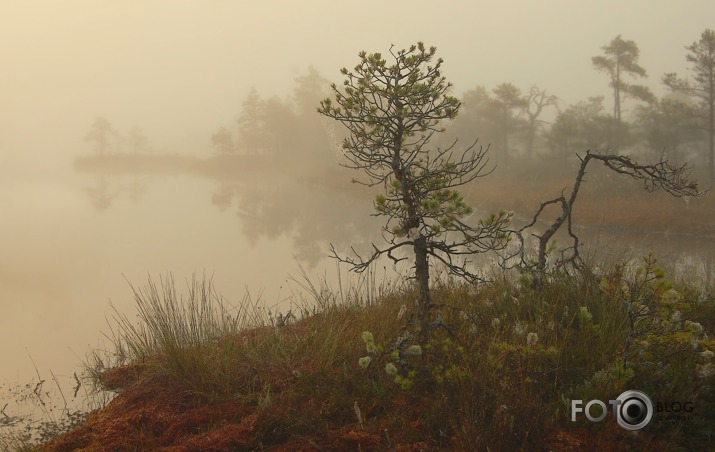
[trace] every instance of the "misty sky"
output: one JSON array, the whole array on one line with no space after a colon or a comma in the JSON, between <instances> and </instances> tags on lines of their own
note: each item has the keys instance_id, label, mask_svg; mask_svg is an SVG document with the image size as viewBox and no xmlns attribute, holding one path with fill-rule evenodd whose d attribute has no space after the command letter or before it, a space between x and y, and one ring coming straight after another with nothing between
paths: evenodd
<instances>
[{"instance_id":1,"label":"misty sky","mask_svg":"<svg viewBox=\"0 0 715 452\"><path fill-rule=\"evenodd\" d=\"M235 120L244 96L254 86L262 96L288 95L293 79L312 65L325 77L339 82L339 67L355 65L359 50L386 52L392 42L401 49L419 40L438 47L438 54L445 59L444 71L458 94L479 84L489 87L508 80L525 90L534 83L572 103L593 95L607 94L605 76L592 70L590 58L617 34L637 42L641 50L641 61L657 94L663 93L657 82L665 71L684 71L684 46L696 40L704 29L715 27L715 3L710 0L567 1L561 0L495 2L487 1L424 2L420 1L363 1L359 2L303 1L242 2L238 1L27 1L3 1L0 5L0 87L0 173L20 175L25 168L49 178L54 171L66 170L68 159L89 148L81 139L95 117L102 114L122 132L136 125L143 128L154 147L171 152L209 152L209 133Z\"/></svg>"}]
</instances>

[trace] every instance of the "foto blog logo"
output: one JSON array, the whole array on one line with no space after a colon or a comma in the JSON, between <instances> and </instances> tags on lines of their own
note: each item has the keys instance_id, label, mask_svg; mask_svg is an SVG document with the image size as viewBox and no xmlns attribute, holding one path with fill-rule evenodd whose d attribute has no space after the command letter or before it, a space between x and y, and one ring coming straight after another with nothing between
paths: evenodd
<instances>
[{"instance_id":1,"label":"foto blog logo","mask_svg":"<svg viewBox=\"0 0 715 452\"><path fill-rule=\"evenodd\" d=\"M635 390L627 390L621 394L614 400L609 400L608 403L611 407L614 417L619 426L627 430L635 431L644 428L653 419L654 409L652 401L645 393ZM584 406L583 400L571 400L571 414L572 422L575 422L579 413L583 413L588 420L592 422L599 422L605 419L608 413L607 404L600 400L596 399L588 401ZM594 416L592 409L594 405L598 406L600 410L600 414ZM595 408L593 411L599 412Z\"/></svg>"}]
</instances>

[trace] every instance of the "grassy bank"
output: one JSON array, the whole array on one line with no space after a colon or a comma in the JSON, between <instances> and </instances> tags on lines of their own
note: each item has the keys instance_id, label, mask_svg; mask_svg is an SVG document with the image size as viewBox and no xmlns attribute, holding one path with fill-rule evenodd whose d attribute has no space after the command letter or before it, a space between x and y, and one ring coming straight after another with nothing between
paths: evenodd
<instances>
[{"instance_id":1,"label":"grassy bank","mask_svg":"<svg viewBox=\"0 0 715 452\"><path fill-rule=\"evenodd\" d=\"M249 450L265 448L276 450L511 450L621 450L625 448L702 449L711 444L715 422L713 343L707 336L715 326L715 303L696 288L671 283L651 257L635 268L615 266L599 274L585 272L577 276L555 276L537 293L517 275L499 277L478 287L444 280L435 283L434 298L442 307L444 328L435 329L424 347L409 354L394 354L416 296L409 285L370 286L368 291L323 288L304 283L311 300L304 299L288 313L272 314L246 299L238 310L228 308L207 281L192 281L178 294L172 279L134 289L140 315L138 324L116 312L112 335L123 364L96 374L99 383L120 394L103 409L91 413L79 428L39 446L38 450ZM655 401L686 403L694 409L675 420L656 419L635 434L621 428L610 416L595 424L582 416L571 422L571 399L613 400L625 389L641 389Z\"/></svg>"}]
</instances>

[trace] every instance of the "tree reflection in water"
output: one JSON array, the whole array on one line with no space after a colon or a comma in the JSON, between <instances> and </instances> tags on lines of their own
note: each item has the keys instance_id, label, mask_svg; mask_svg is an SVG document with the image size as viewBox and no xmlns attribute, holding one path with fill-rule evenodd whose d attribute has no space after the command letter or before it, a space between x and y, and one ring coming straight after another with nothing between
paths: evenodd
<instances>
[{"instance_id":1,"label":"tree reflection in water","mask_svg":"<svg viewBox=\"0 0 715 452\"><path fill-rule=\"evenodd\" d=\"M275 239L282 235L290 236L293 244L293 253L297 259L312 266L327 255L328 244L333 244L341 249L349 249L351 245L369 250L370 242L380 239L369 231L380 231L371 215L373 211L369 190L353 190L348 187L338 188L330 186L330 181L324 176L302 174L303 178L295 175L276 178L265 178L261 181L232 183L225 180L219 181L211 197L212 203L223 211L234 205L241 224L241 231L253 244L262 238Z\"/></svg>"}]
</instances>

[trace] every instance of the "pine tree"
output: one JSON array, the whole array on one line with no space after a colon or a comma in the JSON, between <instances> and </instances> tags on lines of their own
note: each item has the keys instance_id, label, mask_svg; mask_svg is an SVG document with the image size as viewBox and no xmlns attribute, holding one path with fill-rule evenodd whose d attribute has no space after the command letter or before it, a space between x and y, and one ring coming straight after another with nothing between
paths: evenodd
<instances>
[{"instance_id":1,"label":"pine tree","mask_svg":"<svg viewBox=\"0 0 715 452\"><path fill-rule=\"evenodd\" d=\"M430 140L445 131L440 121L455 118L461 103L449 93L451 86L441 74L442 58L431 65L437 49L419 43L406 50L389 51L390 65L380 53L359 52L360 63L351 71L344 68L341 72L346 77L342 86L332 85L334 99L328 98L321 102L318 112L343 124L349 132L342 145L347 161L344 166L363 171L368 178L358 182L370 187L382 186L383 192L377 195L374 202L377 215L388 217L382 233L389 245L380 248L373 244L374 253L365 259L357 253L350 257L339 257L333 249L333 256L352 265L353 270L361 272L383 254L397 262L406 258L394 255L401 247L411 247L415 257L414 271L424 321L431 307L429 258L433 258L446 265L451 273L472 280L480 279L469 267L469 255L505 246L509 214L501 212L471 227L462 221L473 212L455 188L466 184L487 173L486 150L475 143L462 151L456 151L457 140L445 149L430 149Z\"/></svg>"}]
</instances>

